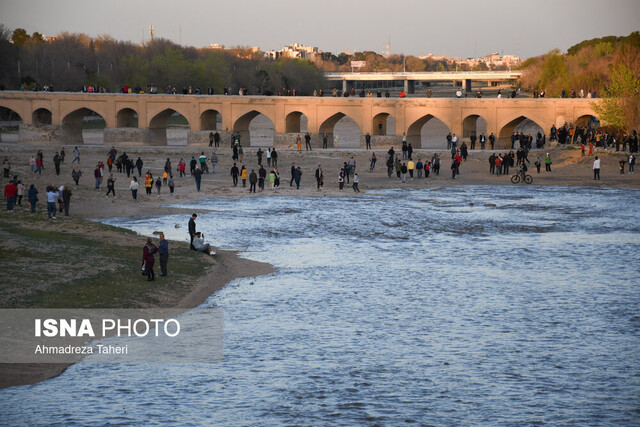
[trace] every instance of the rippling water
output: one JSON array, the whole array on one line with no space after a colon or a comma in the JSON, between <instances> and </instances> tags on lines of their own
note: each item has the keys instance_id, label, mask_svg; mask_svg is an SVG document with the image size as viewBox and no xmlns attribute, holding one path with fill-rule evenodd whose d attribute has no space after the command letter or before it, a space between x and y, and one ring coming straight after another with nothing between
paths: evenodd
<instances>
[{"instance_id":1,"label":"rippling water","mask_svg":"<svg viewBox=\"0 0 640 427\"><path fill-rule=\"evenodd\" d=\"M3 420L11 424L74 423L274 425L391 425L406 424L463 425L474 424L633 425L640 419L640 275L638 271L640 191L618 189L515 187L469 187L382 191L366 196L301 198L273 197L204 200L185 206L185 215L109 221L146 234L163 228L171 239L185 239L188 209L209 209L198 217L198 227L221 247L245 249L243 256L273 264L278 271L267 277L236 280L208 299L207 304L225 310L225 361L207 366L107 365L74 365L62 376L37 385L0 390Z\"/></svg>"}]
</instances>

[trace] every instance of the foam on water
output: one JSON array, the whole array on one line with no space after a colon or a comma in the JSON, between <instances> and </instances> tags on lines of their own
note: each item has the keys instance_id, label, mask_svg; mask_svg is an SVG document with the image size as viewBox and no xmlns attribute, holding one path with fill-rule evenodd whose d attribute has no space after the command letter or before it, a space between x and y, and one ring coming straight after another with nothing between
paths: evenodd
<instances>
[{"instance_id":1,"label":"foam on water","mask_svg":"<svg viewBox=\"0 0 640 427\"><path fill-rule=\"evenodd\" d=\"M75 365L61 376L37 385L0 391L3 418L12 424L77 423L274 425L278 424L329 425L424 423L444 425L465 424L632 424L639 419L640 371L640 275L638 271L640 190L517 186L407 190L383 190L370 195L338 198L266 197L203 200L181 206L186 214L107 221L147 234L162 228L170 239L186 240L186 223L191 209L209 211L198 215L198 228L222 248L245 248L242 256L274 264L277 272L269 276L236 280L209 298L205 304L225 311L225 362L208 366L110 365Z\"/></svg>"}]
</instances>

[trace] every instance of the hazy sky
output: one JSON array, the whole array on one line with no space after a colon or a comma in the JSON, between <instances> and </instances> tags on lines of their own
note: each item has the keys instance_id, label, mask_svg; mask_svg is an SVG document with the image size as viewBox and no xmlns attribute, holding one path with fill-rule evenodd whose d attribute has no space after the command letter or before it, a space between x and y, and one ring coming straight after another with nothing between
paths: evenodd
<instances>
[{"instance_id":1,"label":"hazy sky","mask_svg":"<svg viewBox=\"0 0 640 427\"><path fill-rule=\"evenodd\" d=\"M12 0L0 0L0 23L11 30L22 27L30 33L37 31L46 35L54 35L61 32L84 33L92 36L108 34L116 39L138 42L149 38L149 26L154 24L156 37L166 38L185 45L203 47L215 42L227 46L258 46L263 50L279 48L286 44L295 43L317 46L322 50L337 53L347 50L371 50L382 53L390 36L392 53L419 55L430 53L464 57L483 55L494 51L526 57L542 54L554 48L564 50L582 40L609 35L625 35L640 29L640 0L334 0Z\"/></svg>"}]
</instances>

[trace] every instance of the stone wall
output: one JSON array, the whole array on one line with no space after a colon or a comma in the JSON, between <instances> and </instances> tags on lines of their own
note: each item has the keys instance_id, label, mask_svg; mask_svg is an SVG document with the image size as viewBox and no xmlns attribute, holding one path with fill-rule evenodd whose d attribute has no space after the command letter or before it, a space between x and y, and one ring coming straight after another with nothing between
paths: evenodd
<instances>
[{"instance_id":1,"label":"stone wall","mask_svg":"<svg viewBox=\"0 0 640 427\"><path fill-rule=\"evenodd\" d=\"M159 143L154 143L147 129L135 128L104 128L104 145L110 146L115 145L163 145Z\"/></svg>"},{"instance_id":2,"label":"stone wall","mask_svg":"<svg viewBox=\"0 0 640 427\"><path fill-rule=\"evenodd\" d=\"M79 145L83 144L82 131L80 128L76 128L59 125L39 125L21 124L19 127L18 142L26 144L52 144L75 145Z\"/></svg>"}]
</instances>

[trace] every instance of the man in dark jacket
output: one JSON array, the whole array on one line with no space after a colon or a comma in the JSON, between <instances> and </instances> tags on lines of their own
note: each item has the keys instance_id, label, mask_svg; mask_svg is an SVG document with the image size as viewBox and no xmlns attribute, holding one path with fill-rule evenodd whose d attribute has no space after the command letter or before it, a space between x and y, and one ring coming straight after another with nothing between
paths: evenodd
<instances>
[{"instance_id":1,"label":"man in dark jacket","mask_svg":"<svg viewBox=\"0 0 640 427\"><path fill-rule=\"evenodd\" d=\"M258 180L257 175L254 170L253 168L249 176L250 188L250 193L255 193L256 191L256 184Z\"/></svg>"},{"instance_id":2,"label":"man in dark jacket","mask_svg":"<svg viewBox=\"0 0 640 427\"><path fill-rule=\"evenodd\" d=\"M196 250L194 246L193 245L193 241L196 231L196 226L195 219L197 218L197 214L193 213L189 221L188 222L188 230L190 237L190 249L192 250Z\"/></svg>"},{"instance_id":3,"label":"man in dark jacket","mask_svg":"<svg viewBox=\"0 0 640 427\"><path fill-rule=\"evenodd\" d=\"M232 177L234 187L237 186L238 182L239 170L235 162L233 165L231 169L230 174Z\"/></svg>"}]
</instances>

